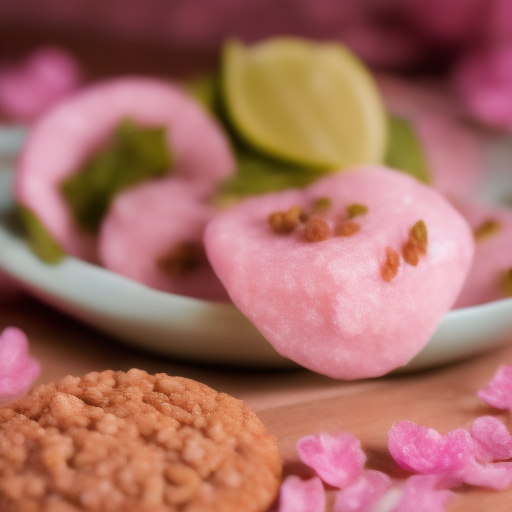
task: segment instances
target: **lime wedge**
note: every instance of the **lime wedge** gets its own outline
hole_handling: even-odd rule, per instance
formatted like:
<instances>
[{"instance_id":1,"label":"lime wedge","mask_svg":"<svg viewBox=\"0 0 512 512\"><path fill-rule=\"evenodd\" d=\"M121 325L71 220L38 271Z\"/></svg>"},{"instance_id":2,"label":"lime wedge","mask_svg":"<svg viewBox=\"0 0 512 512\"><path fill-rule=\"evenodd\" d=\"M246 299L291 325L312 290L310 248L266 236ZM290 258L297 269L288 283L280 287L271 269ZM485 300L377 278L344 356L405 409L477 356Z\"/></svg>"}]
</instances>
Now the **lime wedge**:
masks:
<instances>
[{"instance_id":1,"label":"lime wedge","mask_svg":"<svg viewBox=\"0 0 512 512\"><path fill-rule=\"evenodd\" d=\"M385 151L387 127L385 112L380 96L369 72L355 56L341 45L316 43L292 38L280 38L270 40L248 48L238 42L229 42L224 48L221 81L221 93L228 117L241 137L257 149L272 156L312 168L333 169L381 162Z\"/></svg>"}]
</instances>

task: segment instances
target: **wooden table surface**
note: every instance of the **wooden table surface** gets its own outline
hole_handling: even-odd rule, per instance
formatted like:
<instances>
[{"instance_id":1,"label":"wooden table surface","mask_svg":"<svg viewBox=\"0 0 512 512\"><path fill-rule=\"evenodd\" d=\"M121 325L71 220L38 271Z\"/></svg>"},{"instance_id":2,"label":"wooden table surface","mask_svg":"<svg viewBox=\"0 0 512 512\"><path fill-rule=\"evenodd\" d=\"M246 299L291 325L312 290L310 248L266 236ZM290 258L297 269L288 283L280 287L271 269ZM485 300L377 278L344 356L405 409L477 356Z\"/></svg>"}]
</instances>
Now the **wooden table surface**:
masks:
<instances>
[{"instance_id":1,"label":"wooden table surface","mask_svg":"<svg viewBox=\"0 0 512 512\"><path fill-rule=\"evenodd\" d=\"M368 457L367 467L381 470L399 478L407 475L392 460L387 450L387 431L396 420L408 420L423 424L442 432L466 425L476 417L485 414L499 415L512 428L509 414L500 414L484 405L475 394L488 382L499 364L512 364L512 333L510 345L469 360L434 370L354 382L336 381L305 370L258 372L197 366L150 355L136 351L27 297L5 304L0 304L0 329L10 325L21 327L29 336L32 354L41 362L42 372L37 383L51 382L69 374L78 375L106 369L123 370L137 367L152 373L161 372L193 378L245 401L277 439L286 474L312 475L301 463L295 451L295 442L303 436L316 433L347 431L359 438ZM169 58L169 50L122 41L108 41L100 36L84 40L71 33L57 33L19 25L3 25L0 18L0 58L24 55L31 48L48 41L68 47L78 56L89 78L129 72L165 75L186 75L192 72L189 64L194 58ZM512 512L512 490L500 493L464 486L459 490L448 512ZM203 67L211 66L211 60L203 56Z\"/></svg>"},{"instance_id":2,"label":"wooden table surface","mask_svg":"<svg viewBox=\"0 0 512 512\"><path fill-rule=\"evenodd\" d=\"M465 426L476 417L485 414L499 415L512 428L509 414L502 414L484 405L475 393L490 380L499 364L512 364L512 337L510 345L463 362L430 371L351 382L336 381L305 370L271 371L249 371L198 366L138 352L29 298L22 298L13 302L0 305L0 329L10 325L18 326L28 334L31 344L31 352L40 362L43 369L37 383L51 382L69 374L78 375L106 369L125 370L136 367L152 373L161 372L193 378L245 401L277 439L285 474L293 473L308 477L311 473L300 461L295 451L295 442L303 436L316 433L347 431L359 438L368 457L367 467L380 470L399 478L407 475L392 460L387 450L387 431L396 420L408 420L423 424L442 432ZM457 489L457 495L448 512L512 512L512 491L496 492L469 487Z\"/></svg>"}]
</instances>

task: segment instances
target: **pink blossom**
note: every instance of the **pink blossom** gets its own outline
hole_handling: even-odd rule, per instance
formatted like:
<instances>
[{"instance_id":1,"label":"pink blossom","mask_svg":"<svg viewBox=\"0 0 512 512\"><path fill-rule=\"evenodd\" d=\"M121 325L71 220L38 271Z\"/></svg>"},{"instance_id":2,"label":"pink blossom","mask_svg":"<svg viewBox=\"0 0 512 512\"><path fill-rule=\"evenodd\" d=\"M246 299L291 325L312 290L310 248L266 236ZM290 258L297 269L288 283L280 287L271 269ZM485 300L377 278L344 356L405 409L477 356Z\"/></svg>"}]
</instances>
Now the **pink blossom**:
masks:
<instances>
[{"instance_id":1,"label":"pink blossom","mask_svg":"<svg viewBox=\"0 0 512 512\"><path fill-rule=\"evenodd\" d=\"M504 424L497 418L490 416L483 416L475 420L471 427L471 434L478 452L477 458L484 462L489 462L495 460L506 460L512 458L512 437Z\"/></svg>"},{"instance_id":2,"label":"pink blossom","mask_svg":"<svg viewBox=\"0 0 512 512\"><path fill-rule=\"evenodd\" d=\"M5 66L0 69L0 108L16 121L31 122L44 111L76 88L80 81L80 75L77 64L69 54L60 49L52 47L46 47L38 50L29 56L27 60L16 66Z\"/></svg>"},{"instance_id":3,"label":"pink blossom","mask_svg":"<svg viewBox=\"0 0 512 512\"><path fill-rule=\"evenodd\" d=\"M494 376L488 384L487 387L482 390L478 391L478 396L490 406L500 409L512 409L512 366L500 366Z\"/></svg>"},{"instance_id":4,"label":"pink blossom","mask_svg":"<svg viewBox=\"0 0 512 512\"><path fill-rule=\"evenodd\" d=\"M394 512L443 512L446 508L449 502L456 495L452 492L445 489L437 489L438 478L434 476L415 475L408 478L405 482L402 496L397 506L391 510Z\"/></svg>"},{"instance_id":5,"label":"pink blossom","mask_svg":"<svg viewBox=\"0 0 512 512\"><path fill-rule=\"evenodd\" d=\"M382 472L371 470L363 470L358 479L350 485L337 493L334 508L334 512L370 512L375 504L390 488L392 484L391 478Z\"/></svg>"},{"instance_id":6,"label":"pink blossom","mask_svg":"<svg viewBox=\"0 0 512 512\"><path fill-rule=\"evenodd\" d=\"M469 111L476 119L494 128L512 130L512 44L504 45L485 50L479 49L462 60L455 69L453 79L454 83Z\"/></svg>"},{"instance_id":7,"label":"pink blossom","mask_svg":"<svg viewBox=\"0 0 512 512\"><path fill-rule=\"evenodd\" d=\"M319 477L314 477L308 480L303 480L298 477L293 475L287 477L281 486L280 491L277 512L324 512L326 504L325 490Z\"/></svg>"},{"instance_id":8,"label":"pink blossom","mask_svg":"<svg viewBox=\"0 0 512 512\"><path fill-rule=\"evenodd\" d=\"M481 464L473 458L462 473L462 480L469 485L485 487L496 490L504 490L509 488L512 484L512 462L502 462L485 464Z\"/></svg>"},{"instance_id":9,"label":"pink blossom","mask_svg":"<svg viewBox=\"0 0 512 512\"><path fill-rule=\"evenodd\" d=\"M39 373L40 369L38 363L33 359L28 356L28 341L26 336L20 329L13 327L7 327L0 335L0 402L8 401L23 395L28 389Z\"/></svg>"},{"instance_id":10,"label":"pink blossom","mask_svg":"<svg viewBox=\"0 0 512 512\"><path fill-rule=\"evenodd\" d=\"M397 463L404 469L430 475L442 475L460 471L466 467L474 451L473 442L469 433L462 429L456 429L443 436L434 430L408 421L402 421L394 424L390 430L388 446L391 454Z\"/></svg>"},{"instance_id":11,"label":"pink blossom","mask_svg":"<svg viewBox=\"0 0 512 512\"><path fill-rule=\"evenodd\" d=\"M361 448L359 440L347 432L343 432L337 435L332 435L323 433L318 436L313 435L305 437L299 440L297 444L297 450L300 457L303 462L314 469L321 478L327 483L335 487L342 488L350 484L360 475L366 460L366 457Z\"/></svg>"}]
</instances>

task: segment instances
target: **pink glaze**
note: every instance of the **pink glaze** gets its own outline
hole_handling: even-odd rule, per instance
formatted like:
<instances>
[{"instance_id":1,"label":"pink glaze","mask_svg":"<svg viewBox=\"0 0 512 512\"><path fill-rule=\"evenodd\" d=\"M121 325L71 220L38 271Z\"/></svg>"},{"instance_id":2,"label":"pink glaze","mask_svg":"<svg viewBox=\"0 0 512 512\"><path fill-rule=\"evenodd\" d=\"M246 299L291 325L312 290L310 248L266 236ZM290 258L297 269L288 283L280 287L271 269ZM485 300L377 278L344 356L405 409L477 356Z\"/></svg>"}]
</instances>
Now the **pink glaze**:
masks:
<instances>
[{"instance_id":1,"label":"pink glaze","mask_svg":"<svg viewBox=\"0 0 512 512\"><path fill-rule=\"evenodd\" d=\"M336 497L334 507L334 512L373 512L374 506L384 495L391 487L392 481L390 477L381 472L373 470L364 470L359 478L349 486L336 493Z\"/></svg>"},{"instance_id":2,"label":"pink glaze","mask_svg":"<svg viewBox=\"0 0 512 512\"><path fill-rule=\"evenodd\" d=\"M456 429L443 436L434 430L408 421L401 421L394 424L389 432L388 448L395 461L404 469L428 475L442 475L459 471L467 466L474 451L474 447L470 434L462 429Z\"/></svg>"},{"instance_id":3,"label":"pink glaze","mask_svg":"<svg viewBox=\"0 0 512 512\"><path fill-rule=\"evenodd\" d=\"M438 478L431 476L416 475L408 478L403 485L402 496L397 506L392 509L392 512L444 512L450 501L455 497L454 493L446 489L438 489Z\"/></svg>"},{"instance_id":4,"label":"pink glaze","mask_svg":"<svg viewBox=\"0 0 512 512\"><path fill-rule=\"evenodd\" d=\"M157 289L178 294L209 300L229 300L227 293L206 259L198 268L180 276L174 276L164 272L157 264L158 259L172 253L183 242L192 242L202 247L202 240L205 227L215 212L205 201L205 186L177 179L165 179L152 181L131 189L117 196L103 222L99 236L99 252L101 263L108 269Z\"/></svg>"},{"instance_id":5,"label":"pink glaze","mask_svg":"<svg viewBox=\"0 0 512 512\"><path fill-rule=\"evenodd\" d=\"M68 206L59 192L59 187L64 178L77 171L91 155L103 145L120 121L127 117L142 125L153 126L166 126L169 145L175 157L174 176L190 180L198 180L211 186L231 173L235 167L228 141L217 123L193 100L173 84L155 79L139 78L122 78L107 81L84 90L61 103L40 120L32 129L19 163L15 179L15 196L18 202L32 210L67 253L92 261L96 260L96 244L95 237L80 230L71 215Z\"/></svg>"},{"instance_id":6,"label":"pink glaze","mask_svg":"<svg viewBox=\"0 0 512 512\"><path fill-rule=\"evenodd\" d=\"M338 173L318 181L304 190L292 190L251 198L216 216L205 230L205 244L210 262L236 305L255 325L279 353L312 370L337 378L351 379L378 376L406 363L425 345L458 294L470 265L474 248L472 233L464 220L437 191L404 174L381 167L368 167L345 173ZM306 242L300 228L288 235L274 232L268 222L269 214L297 205L308 211L313 200L328 196L334 205L324 217L332 229L339 216L344 216L349 205L359 203L368 206L368 213L355 219L362 227L355 235L342 237L332 236L319 243ZM412 227L421 218L428 229L428 252L416 266L405 263L401 257L397 275L387 283L381 273L388 247L400 254Z\"/></svg>"},{"instance_id":7,"label":"pink glaze","mask_svg":"<svg viewBox=\"0 0 512 512\"><path fill-rule=\"evenodd\" d=\"M320 478L314 477L308 480L302 480L298 477L293 475L287 477L282 484L280 490L278 507L276 512L324 512L326 504L326 498L324 489Z\"/></svg>"},{"instance_id":8,"label":"pink glaze","mask_svg":"<svg viewBox=\"0 0 512 512\"><path fill-rule=\"evenodd\" d=\"M71 55L59 48L47 46L37 50L29 56L27 60L18 65L6 67L0 67L0 110L4 111L8 116L17 121L30 122L34 120L50 107L65 97L78 87L80 80L80 72L77 64Z\"/></svg>"},{"instance_id":9,"label":"pink glaze","mask_svg":"<svg viewBox=\"0 0 512 512\"><path fill-rule=\"evenodd\" d=\"M0 403L12 400L21 396L26 393L28 389L38 375L40 370L38 364L35 360L28 356L28 341L26 336L20 329L13 327L7 327L0 335Z\"/></svg>"},{"instance_id":10,"label":"pink glaze","mask_svg":"<svg viewBox=\"0 0 512 512\"><path fill-rule=\"evenodd\" d=\"M493 377L486 387L478 392L479 397L490 406L500 409L507 409L512 410L512 366L500 366Z\"/></svg>"},{"instance_id":11,"label":"pink glaze","mask_svg":"<svg viewBox=\"0 0 512 512\"><path fill-rule=\"evenodd\" d=\"M497 221L499 226L495 232L476 239L474 260L464 285L453 308L461 308L485 303L501 299L506 297L506 289L504 283L506 273L512 269L512 211L504 208L491 207L459 201L454 203L457 208L466 219L472 228L476 230L489 220Z\"/></svg>"},{"instance_id":12,"label":"pink glaze","mask_svg":"<svg viewBox=\"0 0 512 512\"><path fill-rule=\"evenodd\" d=\"M324 433L317 436L313 435L305 437L299 440L297 444L297 450L300 457L303 462L314 469L323 481L335 487L342 488L350 484L359 476L366 461L366 457L361 448L359 440L347 432L343 432L337 435L332 435Z\"/></svg>"}]
</instances>

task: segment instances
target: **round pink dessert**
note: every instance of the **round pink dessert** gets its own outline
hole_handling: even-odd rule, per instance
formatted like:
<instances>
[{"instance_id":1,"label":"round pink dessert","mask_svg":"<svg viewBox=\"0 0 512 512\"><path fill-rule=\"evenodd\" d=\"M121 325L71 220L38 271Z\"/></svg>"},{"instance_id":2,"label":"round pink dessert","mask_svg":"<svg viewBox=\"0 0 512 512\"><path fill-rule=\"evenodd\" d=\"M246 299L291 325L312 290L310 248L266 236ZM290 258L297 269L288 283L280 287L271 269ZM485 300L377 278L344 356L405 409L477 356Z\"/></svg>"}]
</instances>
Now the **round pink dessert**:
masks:
<instances>
[{"instance_id":1,"label":"round pink dessert","mask_svg":"<svg viewBox=\"0 0 512 512\"><path fill-rule=\"evenodd\" d=\"M468 197L478 189L483 170L483 162L482 145L475 133L461 123L457 118L462 114L463 110L456 98L436 86L428 86L407 82L388 75L380 75L377 81L387 109L393 115L407 119L410 123L419 141L430 177L432 186L450 197Z\"/></svg>"},{"instance_id":2,"label":"round pink dessert","mask_svg":"<svg viewBox=\"0 0 512 512\"><path fill-rule=\"evenodd\" d=\"M235 305L249 318L279 353L314 371L336 378L351 379L379 376L407 363L427 342L458 295L472 260L474 243L470 228L460 214L435 190L402 173L382 167L367 167L325 178L303 190L292 190L251 198L216 216L208 225L205 234L205 244L209 260Z\"/></svg>"},{"instance_id":3,"label":"round pink dessert","mask_svg":"<svg viewBox=\"0 0 512 512\"><path fill-rule=\"evenodd\" d=\"M99 252L101 263L108 269L151 287L168 292L209 300L228 301L229 297L225 289L213 271L206 257L203 244L203 235L206 224L213 216L215 212L205 201L205 186L180 180L156 180L131 189L121 194L116 198L103 222L99 237Z\"/></svg>"},{"instance_id":4,"label":"round pink dessert","mask_svg":"<svg viewBox=\"0 0 512 512\"><path fill-rule=\"evenodd\" d=\"M20 159L15 178L15 196L17 201L34 212L49 232L67 253L88 260L96 261L96 237L81 230L72 216L70 210L59 189L61 182L70 175L78 171L88 158L102 147L121 120L128 118L144 126L153 127L166 126L168 143L174 156L173 177L200 181L212 186L233 171L234 163L229 144L221 128L199 105L177 86L161 80L142 78L123 78L104 82L84 90L59 104L34 125Z\"/></svg>"},{"instance_id":5,"label":"round pink dessert","mask_svg":"<svg viewBox=\"0 0 512 512\"><path fill-rule=\"evenodd\" d=\"M454 308L460 308L472 306L498 300L512 295L512 211L506 209L486 206L465 202L458 202L454 204L469 223L473 230L475 238L475 253L472 265Z\"/></svg>"}]
</instances>

